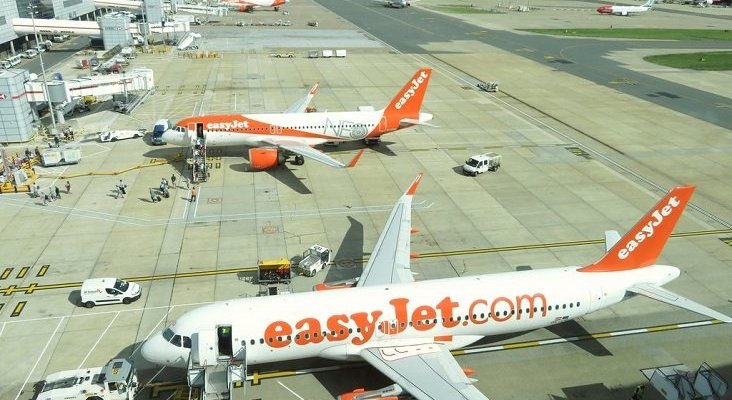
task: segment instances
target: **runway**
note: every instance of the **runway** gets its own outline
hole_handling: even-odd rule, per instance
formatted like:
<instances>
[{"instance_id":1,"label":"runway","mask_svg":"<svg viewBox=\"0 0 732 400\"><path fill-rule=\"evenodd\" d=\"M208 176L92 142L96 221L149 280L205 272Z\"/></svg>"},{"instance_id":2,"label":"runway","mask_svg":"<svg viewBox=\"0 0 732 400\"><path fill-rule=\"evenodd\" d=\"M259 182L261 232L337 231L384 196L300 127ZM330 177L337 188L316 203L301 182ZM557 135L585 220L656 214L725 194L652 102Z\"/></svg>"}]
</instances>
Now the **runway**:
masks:
<instances>
[{"instance_id":1,"label":"runway","mask_svg":"<svg viewBox=\"0 0 732 400\"><path fill-rule=\"evenodd\" d=\"M478 41L559 70L596 83L728 129L732 129L732 109L719 106L731 103L728 98L630 70L603 56L610 52L636 48L641 49L652 48L677 49L696 48L700 50L709 49L730 48L729 42L695 41L639 41L580 38L562 38L543 35L519 34L508 31L485 29L462 21L456 18L428 11L418 7L399 9L386 8L369 0L314 0L320 4L402 53L415 54L430 54L426 47L430 43L469 40ZM612 82L634 82L634 84L616 84Z\"/></svg>"}]
</instances>

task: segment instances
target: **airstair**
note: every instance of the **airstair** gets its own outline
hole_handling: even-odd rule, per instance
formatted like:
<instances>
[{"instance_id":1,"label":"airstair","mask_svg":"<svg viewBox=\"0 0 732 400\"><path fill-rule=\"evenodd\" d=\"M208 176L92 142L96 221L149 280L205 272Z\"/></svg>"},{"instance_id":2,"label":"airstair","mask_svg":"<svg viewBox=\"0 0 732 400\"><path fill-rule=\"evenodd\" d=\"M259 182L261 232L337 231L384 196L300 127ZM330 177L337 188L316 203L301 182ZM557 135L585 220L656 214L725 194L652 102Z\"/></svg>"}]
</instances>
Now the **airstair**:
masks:
<instances>
[{"instance_id":1,"label":"airstair","mask_svg":"<svg viewBox=\"0 0 732 400\"><path fill-rule=\"evenodd\" d=\"M195 389L200 389L201 400L219 400L230 399L235 400L244 398L246 374L246 355L245 346L237 347L232 341L232 327L228 325L222 325L213 330L203 331L192 335L191 354L189 358L187 375L191 394ZM236 347L237 353L232 352Z\"/></svg>"},{"instance_id":2,"label":"airstair","mask_svg":"<svg viewBox=\"0 0 732 400\"><path fill-rule=\"evenodd\" d=\"M680 364L654 368L642 369L641 371L649 381L652 386L662 394L664 399L669 400L695 400L699 399L710 400L719 400L724 398L728 388L728 384L724 378L715 371L706 363L702 363L696 372L690 370L686 365Z\"/></svg>"},{"instance_id":3,"label":"airstair","mask_svg":"<svg viewBox=\"0 0 732 400\"><path fill-rule=\"evenodd\" d=\"M206 140L203 130L203 124L197 122L196 127L196 135L192 145L193 157L191 165L192 169L192 182L195 183L205 182L208 180L210 172L208 170L208 166L206 156L207 151Z\"/></svg>"}]
</instances>

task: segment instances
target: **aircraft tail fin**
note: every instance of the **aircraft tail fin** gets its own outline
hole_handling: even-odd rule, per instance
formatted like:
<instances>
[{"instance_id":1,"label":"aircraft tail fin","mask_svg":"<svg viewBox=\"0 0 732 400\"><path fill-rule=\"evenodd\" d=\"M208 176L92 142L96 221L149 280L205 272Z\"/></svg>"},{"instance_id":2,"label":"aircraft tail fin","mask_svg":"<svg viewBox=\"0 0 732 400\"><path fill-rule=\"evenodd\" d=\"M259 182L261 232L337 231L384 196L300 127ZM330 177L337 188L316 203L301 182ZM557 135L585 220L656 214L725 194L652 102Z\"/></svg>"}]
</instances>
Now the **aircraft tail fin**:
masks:
<instances>
[{"instance_id":1,"label":"aircraft tail fin","mask_svg":"<svg viewBox=\"0 0 732 400\"><path fill-rule=\"evenodd\" d=\"M695 186L675 187L639 220L599 261L579 269L580 272L606 272L627 270L645 267L655 263L686 206L695 190Z\"/></svg>"},{"instance_id":2,"label":"aircraft tail fin","mask_svg":"<svg viewBox=\"0 0 732 400\"><path fill-rule=\"evenodd\" d=\"M419 120L421 107L428 85L432 72L432 68L420 68L413 76L402 88L391 101L384 110L384 114L389 120L398 121L406 118Z\"/></svg>"}]
</instances>

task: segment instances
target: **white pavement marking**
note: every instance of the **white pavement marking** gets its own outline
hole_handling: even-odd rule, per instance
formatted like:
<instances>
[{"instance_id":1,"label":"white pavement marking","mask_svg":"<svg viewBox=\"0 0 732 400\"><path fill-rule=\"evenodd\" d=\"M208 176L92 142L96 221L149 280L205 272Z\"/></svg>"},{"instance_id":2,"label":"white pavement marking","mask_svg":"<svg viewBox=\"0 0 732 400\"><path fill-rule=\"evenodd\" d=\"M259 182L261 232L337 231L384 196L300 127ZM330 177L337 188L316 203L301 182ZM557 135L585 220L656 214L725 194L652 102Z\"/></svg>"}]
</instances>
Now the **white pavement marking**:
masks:
<instances>
[{"instance_id":1,"label":"white pavement marking","mask_svg":"<svg viewBox=\"0 0 732 400\"><path fill-rule=\"evenodd\" d=\"M0 336L1 338L4 331L6 324L6 322L3 322L2 324L2 328L0 330Z\"/></svg>"},{"instance_id":2,"label":"white pavement marking","mask_svg":"<svg viewBox=\"0 0 732 400\"><path fill-rule=\"evenodd\" d=\"M288 391L294 396L301 400L304 400L304 398L300 396L295 392L284 384L279 380L276 382Z\"/></svg>"},{"instance_id":3,"label":"white pavement marking","mask_svg":"<svg viewBox=\"0 0 732 400\"><path fill-rule=\"evenodd\" d=\"M167 366L163 366L156 374L151 377L149 381L142 386L142 388L146 387L152 383L158 375L160 375L166 367ZM139 390L135 396L136 397L143 392L141 391L143 390Z\"/></svg>"},{"instance_id":4,"label":"white pavement marking","mask_svg":"<svg viewBox=\"0 0 732 400\"><path fill-rule=\"evenodd\" d=\"M112 319L108 325L98 338L94 344L89 350L87 354L84 358L80 363L77 369L81 369L83 365L87 360L90 355L94 350L96 347L100 342L119 315L120 315L121 311L117 311L115 315Z\"/></svg>"},{"instance_id":5,"label":"white pavement marking","mask_svg":"<svg viewBox=\"0 0 732 400\"><path fill-rule=\"evenodd\" d=\"M21 386L18 393L15 398L16 400L20 397L22 392L39 363L61 325L65 317L62 317L43 349L41 353L38 357L31 370L27 376L25 380Z\"/></svg>"},{"instance_id":6,"label":"white pavement marking","mask_svg":"<svg viewBox=\"0 0 732 400\"><path fill-rule=\"evenodd\" d=\"M198 201L200 194L201 190L200 186L197 190L194 209L193 218L195 219L197 215ZM189 197L190 199L190 194ZM195 186L194 187L195 189Z\"/></svg>"}]
</instances>

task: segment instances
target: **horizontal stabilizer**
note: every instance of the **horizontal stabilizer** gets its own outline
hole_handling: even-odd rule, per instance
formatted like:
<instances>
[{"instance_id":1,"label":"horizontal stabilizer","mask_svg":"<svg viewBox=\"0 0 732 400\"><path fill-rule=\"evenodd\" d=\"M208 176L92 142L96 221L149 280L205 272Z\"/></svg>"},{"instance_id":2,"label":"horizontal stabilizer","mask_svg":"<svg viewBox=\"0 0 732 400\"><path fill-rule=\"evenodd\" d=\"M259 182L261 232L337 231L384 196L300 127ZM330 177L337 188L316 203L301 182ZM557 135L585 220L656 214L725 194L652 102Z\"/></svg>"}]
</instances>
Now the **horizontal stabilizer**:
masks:
<instances>
[{"instance_id":1,"label":"horizontal stabilizer","mask_svg":"<svg viewBox=\"0 0 732 400\"><path fill-rule=\"evenodd\" d=\"M408 118L404 118L400 120L400 125L405 126L417 125L421 125L431 127L439 127L435 125L425 121L421 121L417 119Z\"/></svg>"},{"instance_id":2,"label":"horizontal stabilizer","mask_svg":"<svg viewBox=\"0 0 732 400\"><path fill-rule=\"evenodd\" d=\"M609 230L604 232L605 240L605 252L609 252L612 248L621 238L621 237L618 231L613 230Z\"/></svg>"},{"instance_id":3,"label":"horizontal stabilizer","mask_svg":"<svg viewBox=\"0 0 732 400\"><path fill-rule=\"evenodd\" d=\"M650 298L659 301L710 317L726 323L732 323L732 317L725 315L703 305L681 296L661 287L647 283L639 283L627 289L627 290Z\"/></svg>"}]
</instances>

